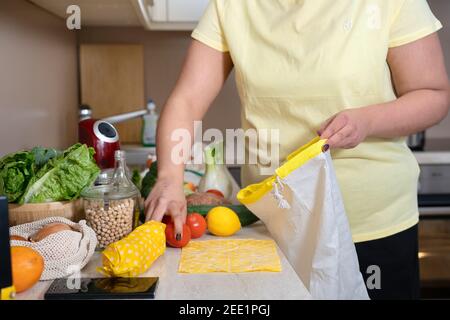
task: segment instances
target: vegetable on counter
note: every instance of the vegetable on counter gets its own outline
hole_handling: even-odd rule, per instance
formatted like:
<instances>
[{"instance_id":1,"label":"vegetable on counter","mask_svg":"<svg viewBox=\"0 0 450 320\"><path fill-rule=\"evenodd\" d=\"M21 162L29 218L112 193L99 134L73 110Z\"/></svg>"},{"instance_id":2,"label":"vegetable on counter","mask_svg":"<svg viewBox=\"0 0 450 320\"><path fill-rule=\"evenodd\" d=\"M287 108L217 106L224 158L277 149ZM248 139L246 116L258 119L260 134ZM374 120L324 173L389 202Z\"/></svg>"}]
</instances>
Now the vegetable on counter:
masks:
<instances>
[{"instance_id":1,"label":"vegetable on counter","mask_svg":"<svg viewBox=\"0 0 450 320\"><path fill-rule=\"evenodd\" d=\"M46 225L43 227L30 237L30 241L33 242L38 242L55 233L57 233L63 231L74 231L69 225L62 223L54 222L56 223L51 223Z\"/></svg>"},{"instance_id":2,"label":"vegetable on counter","mask_svg":"<svg viewBox=\"0 0 450 320\"><path fill-rule=\"evenodd\" d=\"M201 238L206 231L207 229L207 225L206 221L204 217L198 213L191 213L189 214L188 214L186 219L186 223L189 228L191 232L191 238L194 239Z\"/></svg>"},{"instance_id":3,"label":"vegetable on counter","mask_svg":"<svg viewBox=\"0 0 450 320\"><path fill-rule=\"evenodd\" d=\"M36 147L31 150L31 152L34 156L36 167L40 168L44 165L51 159L61 155L63 153L62 152L52 148L48 149L40 147Z\"/></svg>"},{"instance_id":4,"label":"vegetable on counter","mask_svg":"<svg viewBox=\"0 0 450 320\"><path fill-rule=\"evenodd\" d=\"M175 234L175 228L173 223L168 223L165 230L166 241L169 246L176 248L180 248L184 247L190 242L191 238L191 231L188 225L184 224L183 227L183 233L181 239L177 240L175 237L174 232Z\"/></svg>"},{"instance_id":5,"label":"vegetable on counter","mask_svg":"<svg viewBox=\"0 0 450 320\"><path fill-rule=\"evenodd\" d=\"M19 241L23 241L27 242L29 241L25 238L17 235L11 235L10 237L10 241L14 241L12 240Z\"/></svg>"},{"instance_id":6,"label":"vegetable on counter","mask_svg":"<svg viewBox=\"0 0 450 320\"><path fill-rule=\"evenodd\" d=\"M156 183L157 179L157 161L153 161L150 166L149 170L142 181L141 188L141 193L142 197L147 198Z\"/></svg>"},{"instance_id":7,"label":"vegetable on counter","mask_svg":"<svg viewBox=\"0 0 450 320\"><path fill-rule=\"evenodd\" d=\"M40 147L36 147L29 151L23 151L7 155L0 160L0 194L7 195L9 202L17 202L27 187L30 181L39 169L51 159L56 157L61 153L54 149L47 149Z\"/></svg>"},{"instance_id":8,"label":"vegetable on counter","mask_svg":"<svg viewBox=\"0 0 450 320\"><path fill-rule=\"evenodd\" d=\"M37 147L30 151L23 151L8 155L0 159L0 194L7 195L9 203L35 203L72 200L79 197L81 190L85 187L93 183L100 171L93 158L94 150L84 145L76 144L62 152L52 149L48 149Z\"/></svg>"},{"instance_id":9,"label":"vegetable on counter","mask_svg":"<svg viewBox=\"0 0 450 320\"><path fill-rule=\"evenodd\" d=\"M134 169L132 172L131 180L138 189L141 190L142 184L142 180L141 175L139 169Z\"/></svg>"},{"instance_id":10,"label":"vegetable on counter","mask_svg":"<svg viewBox=\"0 0 450 320\"><path fill-rule=\"evenodd\" d=\"M36 170L36 166L34 157L32 153L24 151L8 155L0 159L0 194L8 196L8 202L16 202L22 195L30 181L34 175Z\"/></svg>"},{"instance_id":11,"label":"vegetable on counter","mask_svg":"<svg viewBox=\"0 0 450 320\"><path fill-rule=\"evenodd\" d=\"M19 202L22 203L37 203L57 201L68 201L78 198L82 190L93 183L100 171L93 158L94 153L94 149L89 148L85 145L75 144L58 157L50 159L37 173L31 180Z\"/></svg>"},{"instance_id":12,"label":"vegetable on counter","mask_svg":"<svg viewBox=\"0 0 450 320\"><path fill-rule=\"evenodd\" d=\"M213 189L209 189L211 190L207 190L206 193L209 193L214 194L222 198L226 198L225 197L221 191Z\"/></svg>"},{"instance_id":13,"label":"vegetable on counter","mask_svg":"<svg viewBox=\"0 0 450 320\"><path fill-rule=\"evenodd\" d=\"M229 199L232 193L232 182L230 181L230 177L224 164L223 149L223 141L219 141L209 145L204 149L205 161L206 166L204 175L200 181L198 188L199 192L205 192L208 190L218 190L223 195L225 199Z\"/></svg>"},{"instance_id":14,"label":"vegetable on counter","mask_svg":"<svg viewBox=\"0 0 450 320\"><path fill-rule=\"evenodd\" d=\"M242 226L244 227L252 224L259 221L258 217L253 214L248 208L243 205L223 205L221 206L226 207L234 211L237 215L239 219ZM192 205L187 207L188 213L198 213L202 215L202 216L206 216L210 210L217 206L211 205Z\"/></svg>"},{"instance_id":15,"label":"vegetable on counter","mask_svg":"<svg viewBox=\"0 0 450 320\"><path fill-rule=\"evenodd\" d=\"M156 183L157 179L157 161L152 161L150 165L149 170L146 174L144 178L142 180L139 186L139 188L141 191L141 196L145 198L147 198ZM196 187L193 183L189 182L183 185L183 188L185 196L191 195L192 194L196 191Z\"/></svg>"},{"instance_id":16,"label":"vegetable on counter","mask_svg":"<svg viewBox=\"0 0 450 320\"><path fill-rule=\"evenodd\" d=\"M214 206L221 205L227 203L224 198L213 193L200 192L196 192L196 193L191 194L186 197L187 204L188 206L199 205L216 205Z\"/></svg>"}]
</instances>

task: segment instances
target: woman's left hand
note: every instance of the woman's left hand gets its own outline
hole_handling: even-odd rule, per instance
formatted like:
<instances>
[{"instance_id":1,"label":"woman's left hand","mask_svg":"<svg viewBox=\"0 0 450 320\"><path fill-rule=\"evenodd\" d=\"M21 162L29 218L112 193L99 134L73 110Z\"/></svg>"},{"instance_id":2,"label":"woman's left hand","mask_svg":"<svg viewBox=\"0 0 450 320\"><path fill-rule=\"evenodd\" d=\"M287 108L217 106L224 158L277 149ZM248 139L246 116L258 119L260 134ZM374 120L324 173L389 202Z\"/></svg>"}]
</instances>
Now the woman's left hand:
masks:
<instances>
[{"instance_id":1,"label":"woman's left hand","mask_svg":"<svg viewBox=\"0 0 450 320\"><path fill-rule=\"evenodd\" d=\"M340 112L325 122L318 131L318 133L322 139L327 139L327 143L330 148L337 148L350 149L359 145L367 136L369 131L370 123L368 116L363 108L359 108L355 109L351 109Z\"/></svg>"}]
</instances>

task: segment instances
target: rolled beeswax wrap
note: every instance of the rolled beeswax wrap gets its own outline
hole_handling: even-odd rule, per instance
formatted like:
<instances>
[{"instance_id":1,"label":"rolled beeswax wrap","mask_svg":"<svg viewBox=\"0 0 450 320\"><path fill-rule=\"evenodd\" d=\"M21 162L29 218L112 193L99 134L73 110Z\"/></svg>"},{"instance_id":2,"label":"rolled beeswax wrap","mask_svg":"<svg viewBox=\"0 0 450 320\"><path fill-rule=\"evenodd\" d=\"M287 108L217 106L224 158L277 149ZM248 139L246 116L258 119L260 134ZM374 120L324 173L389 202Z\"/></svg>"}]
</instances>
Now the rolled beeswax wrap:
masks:
<instances>
[{"instance_id":1,"label":"rolled beeswax wrap","mask_svg":"<svg viewBox=\"0 0 450 320\"><path fill-rule=\"evenodd\" d=\"M133 277L143 273L153 264L155 260L165 252L166 245L165 232L165 224L159 222L151 221L137 228L125 238L109 245L102 253L103 266L96 270L105 275L113 277Z\"/></svg>"}]
</instances>

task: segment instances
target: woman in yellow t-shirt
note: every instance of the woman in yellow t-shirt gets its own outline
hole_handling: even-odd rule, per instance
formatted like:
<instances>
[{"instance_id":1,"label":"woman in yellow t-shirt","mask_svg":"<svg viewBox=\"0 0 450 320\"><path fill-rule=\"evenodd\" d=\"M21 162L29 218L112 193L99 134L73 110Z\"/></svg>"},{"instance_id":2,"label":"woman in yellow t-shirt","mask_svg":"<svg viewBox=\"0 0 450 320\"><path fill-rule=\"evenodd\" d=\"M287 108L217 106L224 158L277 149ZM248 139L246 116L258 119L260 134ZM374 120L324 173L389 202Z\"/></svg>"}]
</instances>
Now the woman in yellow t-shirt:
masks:
<instances>
[{"instance_id":1,"label":"woman in yellow t-shirt","mask_svg":"<svg viewBox=\"0 0 450 320\"><path fill-rule=\"evenodd\" d=\"M167 212L175 218L176 236L180 236L186 213L186 204L181 185L183 181L183 166L171 161L172 148L178 143L170 138L175 129L184 128L193 133L193 121L202 119L234 67L242 107L241 120L243 129L279 129L281 143L279 151L280 160L318 134L328 140L358 255L362 274L368 278L368 266L377 265L381 271L381 287L369 288L371 298L418 298L418 281L417 232L418 214L417 195L418 165L405 142L405 137L435 125L446 116L450 102L449 85L437 32L441 27L425 0L338 0L277 0L271 1L249 0L212 0L199 24L192 34L193 40L179 79L163 110L158 130L158 182L146 202L147 218L158 220ZM244 185L262 181L259 164L243 166L242 180Z\"/></svg>"}]
</instances>

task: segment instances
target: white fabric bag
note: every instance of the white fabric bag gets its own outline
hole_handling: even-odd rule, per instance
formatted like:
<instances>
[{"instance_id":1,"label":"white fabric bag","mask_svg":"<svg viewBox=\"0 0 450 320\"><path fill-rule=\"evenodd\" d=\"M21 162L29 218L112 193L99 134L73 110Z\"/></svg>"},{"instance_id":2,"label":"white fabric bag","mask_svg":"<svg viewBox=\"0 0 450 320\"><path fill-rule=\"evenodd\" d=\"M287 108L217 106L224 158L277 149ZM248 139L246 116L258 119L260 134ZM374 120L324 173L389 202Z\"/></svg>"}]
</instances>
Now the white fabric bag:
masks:
<instances>
[{"instance_id":1,"label":"white fabric bag","mask_svg":"<svg viewBox=\"0 0 450 320\"><path fill-rule=\"evenodd\" d=\"M81 270L87 264L94 253L97 243L97 239L94 230L87 225L85 219L76 223L61 217L52 217L33 222L11 227L10 232L11 235L17 235L27 239L47 224L57 222L64 223L72 227L74 231L68 230L55 233L50 235L38 242L31 242L12 240L11 246L23 246L30 247L40 253L44 260L44 270L41 276L40 280L50 280L67 277Z\"/></svg>"},{"instance_id":2,"label":"white fabric bag","mask_svg":"<svg viewBox=\"0 0 450 320\"><path fill-rule=\"evenodd\" d=\"M368 299L367 289L360 271L355 247L353 243L347 218L329 152L321 152L326 141L317 138L288 157L288 161L276 170L275 175L259 184L249 186L239 192L238 199L263 221L271 234L314 299Z\"/></svg>"}]
</instances>

